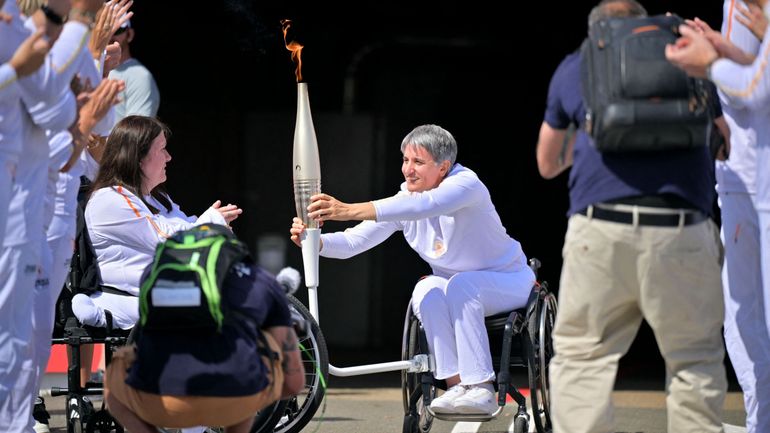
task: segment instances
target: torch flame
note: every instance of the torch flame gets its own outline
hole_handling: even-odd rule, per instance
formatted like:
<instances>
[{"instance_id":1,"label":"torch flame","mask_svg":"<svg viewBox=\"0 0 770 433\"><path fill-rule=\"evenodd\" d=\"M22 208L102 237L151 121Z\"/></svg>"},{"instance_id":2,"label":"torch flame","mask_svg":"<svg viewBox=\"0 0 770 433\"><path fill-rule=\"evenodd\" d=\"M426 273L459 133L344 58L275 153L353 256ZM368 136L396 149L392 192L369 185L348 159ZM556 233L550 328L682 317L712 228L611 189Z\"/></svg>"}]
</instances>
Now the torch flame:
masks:
<instances>
[{"instance_id":1,"label":"torch flame","mask_svg":"<svg viewBox=\"0 0 770 433\"><path fill-rule=\"evenodd\" d=\"M298 83L302 81L301 67L302 65L301 56L301 52L304 46L295 41L288 43L286 40L288 30L291 25L291 20L285 19L280 21L282 25L282 29L284 37L285 47L291 52L291 56L292 60L297 66L295 72L296 78Z\"/></svg>"}]
</instances>

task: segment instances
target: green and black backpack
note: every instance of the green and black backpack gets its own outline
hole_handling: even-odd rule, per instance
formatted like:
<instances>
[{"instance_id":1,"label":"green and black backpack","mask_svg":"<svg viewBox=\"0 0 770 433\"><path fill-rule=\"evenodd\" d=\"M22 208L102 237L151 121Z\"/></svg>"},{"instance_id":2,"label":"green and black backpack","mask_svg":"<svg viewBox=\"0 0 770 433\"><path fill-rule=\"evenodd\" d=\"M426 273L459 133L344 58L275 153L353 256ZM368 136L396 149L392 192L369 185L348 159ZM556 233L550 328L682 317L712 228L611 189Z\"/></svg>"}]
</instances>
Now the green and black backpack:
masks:
<instances>
[{"instance_id":1,"label":"green and black backpack","mask_svg":"<svg viewBox=\"0 0 770 433\"><path fill-rule=\"evenodd\" d=\"M139 302L141 331L211 331L220 332L229 312L223 307L222 298L223 283L231 267L237 263L251 260L248 248L225 226L209 224L197 226L188 230L177 232L166 241L158 245L155 252L151 270L141 285Z\"/></svg>"}]
</instances>

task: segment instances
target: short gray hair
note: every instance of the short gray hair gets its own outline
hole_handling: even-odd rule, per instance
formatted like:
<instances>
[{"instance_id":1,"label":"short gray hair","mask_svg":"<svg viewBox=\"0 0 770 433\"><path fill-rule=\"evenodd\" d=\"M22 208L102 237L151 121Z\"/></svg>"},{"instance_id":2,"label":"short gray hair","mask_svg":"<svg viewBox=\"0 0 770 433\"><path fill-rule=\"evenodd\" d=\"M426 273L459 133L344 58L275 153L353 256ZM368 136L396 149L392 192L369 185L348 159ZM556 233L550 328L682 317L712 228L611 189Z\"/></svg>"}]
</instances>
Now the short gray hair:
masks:
<instances>
[{"instance_id":1,"label":"short gray hair","mask_svg":"<svg viewBox=\"0 0 770 433\"><path fill-rule=\"evenodd\" d=\"M457 153L457 145L455 140L451 133L437 125L428 124L419 126L406 135L401 144L401 152L403 153L408 146L418 146L424 148L433 158L436 163L440 164L447 159L450 163L450 166L455 164Z\"/></svg>"},{"instance_id":2,"label":"short gray hair","mask_svg":"<svg viewBox=\"0 0 770 433\"><path fill-rule=\"evenodd\" d=\"M647 17L647 10L636 0L602 0L599 4L592 9L588 18L588 23L589 29L597 22L602 19L611 18L640 17ZM624 3L626 7L624 8L615 8L608 6L614 3Z\"/></svg>"}]
</instances>

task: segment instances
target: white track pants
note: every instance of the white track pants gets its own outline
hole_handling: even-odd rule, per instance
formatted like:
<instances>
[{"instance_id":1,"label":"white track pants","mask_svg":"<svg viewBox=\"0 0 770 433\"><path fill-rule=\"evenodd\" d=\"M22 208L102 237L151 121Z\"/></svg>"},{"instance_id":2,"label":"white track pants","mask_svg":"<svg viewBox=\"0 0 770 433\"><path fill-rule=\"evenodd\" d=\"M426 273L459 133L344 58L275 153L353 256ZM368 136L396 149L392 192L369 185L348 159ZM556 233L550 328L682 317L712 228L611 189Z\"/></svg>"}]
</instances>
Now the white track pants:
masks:
<instances>
[{"instance_id":1,"label":"white track pants","mask_svg":"<svg viewBox=\"0 0 770 433\"><path fill-rule=\"evenodd\" d=\"M0 155L0 248L2 247L5 233L9 208L9 204L13 195L14 177L16 163L9 161L7 157Z\"/></svg>"},{"instance_id":2,"label":"white track pants","mask_svg":"<svg viewBox=\"0 0 770 433\"><path fill-rule=\"evenodd\" d=\"M36 375L33 366L35 344L31 344L33 332L32 310L35 282L38 276L39 246L30 243L11 247L5 247L0 250L0 431L7 433L24 432L30 418L34 400L33 391Z\"/></svg>"},{"instance_id":3,"label":"white track pants","mask_svg":"<svg viewBox=\"0 0 770 433\"><path fill-rule=\"evenodd\" d=\"M525 305L535 281L534 275L530 268L525 267L517 273L486 272L482 271L458 273L448 279L432 275L420 280L415 287L412 296L413 311L423 324L431 353L436 356L436 378L445 379L460 374L461 384L468 385L486 382L495 378L492 364L488 338L484 322L484 317L520 308Z\"/></svg>"},{"instance_id":4,"label":"white track pants","mask_svg":"<svg viewBox=\"0 0 770 433\"><path fill-rule=\"evenodd\" d=\"M725 262L722 274L725 304L724 336L728 353L744 395L744 402L747 415L746 424L748 433L770 432L770 340L765 322L765 305L768 296L763 295L760 250L759 218L754 204L754 196L746 193L727 193L720 193L720 205L722 213L722 225L721 236L725 250Z\"/></svg>"}]
</instances>

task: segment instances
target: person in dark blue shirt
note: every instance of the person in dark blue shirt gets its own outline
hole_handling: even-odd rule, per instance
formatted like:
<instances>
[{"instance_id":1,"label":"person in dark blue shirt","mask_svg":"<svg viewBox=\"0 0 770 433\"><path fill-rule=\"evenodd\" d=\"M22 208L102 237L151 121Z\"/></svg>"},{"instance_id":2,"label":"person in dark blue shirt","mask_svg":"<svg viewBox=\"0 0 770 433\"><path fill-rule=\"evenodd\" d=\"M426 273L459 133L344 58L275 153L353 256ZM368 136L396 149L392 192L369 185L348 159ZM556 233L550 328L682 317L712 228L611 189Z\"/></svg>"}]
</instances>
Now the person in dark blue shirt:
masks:
<instances>
[{"instance_id":1,"label":"person in dark blue shirt","mask_svg":"<svg viewBox=\"0 0 770 433\"><path fill-rule=\"evenodd\" d=\"M126 347L117 352L107 370L105 384L105 400L112 415L131 432L156 433L155 426L177 428L201 425L226 426L228 432L248 432L257 411L278 400L297 394L304 388L304 372L286 298L282 288L271 275L254 264L239 262L232 266L223 284L222 301L225 311L236 311L239 317L251 319L224 321L221 332L208 333L152 332L141 333L136 346Z\"/></svg>"},{"instance_id":2,"label":"person in dark blue shirt","mask_svg":"<svg viewBox=\"0 0 770 433\"><path fill-rule=\"evenodd\" d=\"M562 61L552 78L537 147L538 166L542 177L552 178L571 166L569 181L569 221L563 249L564 260L559 291L559 310L553 335L555 356L550 364L551 412L555 432L614 432L611 395L620 358L627 352L644 318L651 325L666 365L668 432L722 432L721 412L726 386L721 329L724 311L720 279L721 253L717 228L710 218L714 199L713 161L705 142L702 148L626 153L600 153L594 146L584 128L586 111L581 93L581 54L573 52ZM634 0L603 0L589 15L589 25L608 17L646 16L644 8Z\"/></svg>"}]
</instances>

